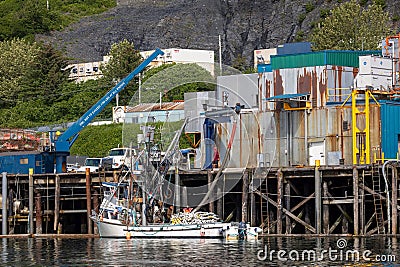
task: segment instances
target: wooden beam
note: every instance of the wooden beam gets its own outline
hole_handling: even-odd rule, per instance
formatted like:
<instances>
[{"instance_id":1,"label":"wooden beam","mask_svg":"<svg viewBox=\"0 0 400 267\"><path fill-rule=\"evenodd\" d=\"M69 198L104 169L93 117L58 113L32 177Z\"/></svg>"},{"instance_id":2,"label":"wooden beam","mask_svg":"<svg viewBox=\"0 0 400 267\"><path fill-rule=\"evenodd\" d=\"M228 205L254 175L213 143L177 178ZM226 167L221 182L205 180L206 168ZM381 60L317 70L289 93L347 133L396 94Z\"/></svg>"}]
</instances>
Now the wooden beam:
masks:
<instances>
[{"instance_id":1,"label":"wooden beam","mask_svg":"<svg viewBox=\"0 0 400 267\"><path fill-rule=\"evenodd\" d=\"M341 214L334 223L329 229L329 234L333 233L333 232L337 227L340 223L344 217L344 216L345 215Z\"/></svg>"},{"instance_id":2,"label":"wooden beam","mask_svg":"<svg viewBox=\"0 0 400 267\"><path fill-rule=\"evenodd\" d=\"M242 207L241 212L241 221L246 223L248 220L248 194L249 180L249 176L247 171L245 171L243 177L242 182L243 180L242 189Z\"/></svg>"},{"instance_id":3,"label":"wooden beam","mask_svg":"<svg viewBox=\"0 0 400 267\"><path fill-rule=\"evenodd\" d=\"M323 230L324 234L328 234L329 232L329 205L325 204L325 200L324 202L323 209ZM328 186L327 181L324 181L323 184L323 197L324 199L328 198Z\"/></svg>"},{"instance_id":4,"label":"wooden beam","mask_svg":"<svg viewBox=\"0 0 400 267\"><path fill-rule=\"evenodd\" d=\"M349 215L340 205L336 204L336 205L342 213L343 213L347 220L348 220L353 223L353 220ZM329 198L330 198L334 199L332 195L328 192L327 195L328 193Z\"/></svg>"},{"instance_id":5,"label":"wooden beam","mask_svg":"<svg viewBox=\"0 0 400 267\"><path fill-rule=\"evenodd\" d=\"M277 173L277 201L276 205L277 211L277 234L282 234L282 198L283 188L282 190L283 182L283 175L282 171L279 170Z\"/></svg>"},{"instance_id":6,"label":"wooden beam","mask_svg":"<svg viewBox=\"0 0 400 267\"><path fill-rule=\"evenodd\" d=\"M289 211L293 212L302 206L310 200L314 198L315 194L316 193L313 193L300 202L294 207Z\"/></svg>"},{"instance_id":7,"label":"wooden beam","mask_svg":"<svg viewBox=\"0 0 400 267\"><path fill-rule=\"evenodd\" d=\"M365 226L365 234L368 230L368 229L373 222L375 218L376 214L375 212L374 212L368 221Z\"/></svg>"},{"instance_id":8,"label":"wooden beam","mask_svg":"<svg viewBox=\"0 0 400 267\"><path fill-rule=\"evenodd\" d=\"M285 205L287 210L290 210L290 188L291 188L289 183L286 183L285 186ZM286 234L291 234L291 222L289 216L286 216L285 220L285 224Z\"/></svg>"},{"instance_id":9,"label":"wooden beam","mask_svg":"<svg viewBox=\"0 0 400 267\"><path fill-rule=\"evenodd\" d=\"M359 201L358 182L359 184L358 175L358 171L356 168L356 166L353 166L353 197L354 203L353 202L354 211L353 216L354 224L353 222L354 227L353 231L354 235L359 235Z\"/></svg>"},{"instance_id":10,"label":"wooden beam","mask_svg":"<svg viewBox=\"0 0 400 267\"><path fill-rule=\"evenodd\" d=\"M386 197L380 194L375 192L375 191L368 187L363 184L359 184L359 187L371 194L372 194L379 197L380 199L385 200L386 200ZM396 205L398 204L394 205L396 206L399 211L400 209L400 205Z\"/></svg>"},{"instance_id":11,"label":"wooden beam","mask_svg":"<svg viewBox=\"0 0 400 267\"><path fill-rule=\"evenodd\" d=\"M58 175L56 175L55 180L55 199L54 218L54 228L53 228L55 233L58 233L59 214L60 212L60 176Z\"/></svg>"},{"instance_id":12,"label":"wooden beam","mask_svg":"<svg viewBox=\"0 0 400 267\"><path fill-rule=\"evenodd\" d=\"M282 208L282 211L287 215L291 217L292 219L301 224L309 230L314 233L316 233L315 230L315 228L305 222L297 217L297 216L292 213L284 208ZM263 198L272 204L273 206L278 207L278 203L274 201L260 192L261 191L255 190L255 192L261 196Z\"/></svg>"}]
</instances>

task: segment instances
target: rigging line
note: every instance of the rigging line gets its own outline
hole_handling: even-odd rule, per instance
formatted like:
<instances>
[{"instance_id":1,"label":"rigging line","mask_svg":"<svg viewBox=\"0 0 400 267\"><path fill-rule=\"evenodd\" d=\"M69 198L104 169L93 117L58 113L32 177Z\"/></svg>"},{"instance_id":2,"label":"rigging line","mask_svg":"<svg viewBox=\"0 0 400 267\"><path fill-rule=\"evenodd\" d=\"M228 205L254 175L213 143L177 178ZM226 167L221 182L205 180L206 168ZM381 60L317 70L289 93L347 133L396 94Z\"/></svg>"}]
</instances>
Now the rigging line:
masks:
<instances>
[{"instance_id":1,"label":"rigging line","mask_svg":"<svg viewBox=\"0 0 400 267\"><path fill-rule=\"evenodd\" d=\"M105 204L104 204L102 209L100 209L99 214L103 214L101 213L103 212L105 207L107 207L113 197L114 193L115 192L117 191L117 189L124 180L128 173L131 173L131 167L128 167L129 171L119 180L117 185L115 186L114 187L115 190L112 195L111 193L106 199L106 200ZM141 155L145 151L141 151L138 156L133 163L133 165L138 161Z\"/></svg>"},{"instance_id":2,"label":"rigging line","mask_svg":"<svg viewBox=\"0 0 400 267\"><path fill-rule=\"evenodd\" d=\"M188 117L187 119L186 117L180 129L176 132L174 137L167 150L163 159L160 164L160 166L163 166L163 163L167 163L173 156L177 157L179 156L175 156L177 148L179 144L179 140L182 133L188 121ZM161 175L159 175L159 178L157 184L155 188L157 188L162 185L165 175L165 174ZM155 180L156 176L160 173L157 170L154 175L152 180ZM168 172L168 170L164 170L166 171L164 173ZM166 166L167 169L168 163Z\"/></svg>"},{"instance_id":3,"label":"rigging line","mask_svg":"<svg viewBox=\"0 0 400 267\"><path fill-rule=\"evenodd\" d=\"M233 127L230 139L228 143L227 150L223 161L219 170L206 195L195 209L192 210L193 213L198 211L203 205L205 205L214 189L214 188L218 181L228 161L228 158L230 158L230 153L236 130L237 124L237 119L238 118L234 117Z\"/></svg>"}]
</instances>

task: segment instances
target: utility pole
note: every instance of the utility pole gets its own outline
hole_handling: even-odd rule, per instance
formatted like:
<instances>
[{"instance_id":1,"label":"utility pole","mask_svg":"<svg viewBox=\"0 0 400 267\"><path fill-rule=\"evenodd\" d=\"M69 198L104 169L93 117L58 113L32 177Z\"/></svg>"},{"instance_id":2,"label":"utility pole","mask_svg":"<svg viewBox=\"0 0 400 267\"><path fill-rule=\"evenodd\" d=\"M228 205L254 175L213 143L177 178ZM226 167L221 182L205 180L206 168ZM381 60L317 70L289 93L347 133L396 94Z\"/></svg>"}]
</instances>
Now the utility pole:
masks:
<instances>
[{"instance_id":1,"label":"utility pole","mask_svg":"<svg viewBox=\"0 0 400 267\"><path fill-rule=\"evenodd\" d=\"M217 36L219 37L219 65L220 73L218 74L222 75L222 48L221 35Z\"/></svg>"}]
</instances>

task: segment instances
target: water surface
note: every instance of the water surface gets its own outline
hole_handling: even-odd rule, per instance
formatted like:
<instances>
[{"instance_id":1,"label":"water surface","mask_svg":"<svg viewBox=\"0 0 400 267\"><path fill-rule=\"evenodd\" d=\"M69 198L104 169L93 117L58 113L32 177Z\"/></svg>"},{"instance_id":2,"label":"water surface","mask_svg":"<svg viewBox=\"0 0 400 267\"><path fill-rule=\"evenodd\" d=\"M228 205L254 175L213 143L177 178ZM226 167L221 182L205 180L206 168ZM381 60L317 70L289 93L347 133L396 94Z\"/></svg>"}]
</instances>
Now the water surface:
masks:
<instances>
[{"instance_id":1,"label":"water surface","mask_svg":"<svg viewBox=\"0 0 400 267\"><path fill-rule=\"evenodd\" d=\"M278 238L274 237L255 241L230 241L206 239L116 239L3 239L0 265L5 266L400 266L399 241L393 238L342 239L336 238ZM387 262L377 262L373 261L377 255L391 256ZM370 252L367 262L362 256L363 252ZM352 258L356 250L359 254L359 259ZM312 258L314 252L320 260ZM281 257L278 259L278 251Z\"/></svg>"}]
</instances>

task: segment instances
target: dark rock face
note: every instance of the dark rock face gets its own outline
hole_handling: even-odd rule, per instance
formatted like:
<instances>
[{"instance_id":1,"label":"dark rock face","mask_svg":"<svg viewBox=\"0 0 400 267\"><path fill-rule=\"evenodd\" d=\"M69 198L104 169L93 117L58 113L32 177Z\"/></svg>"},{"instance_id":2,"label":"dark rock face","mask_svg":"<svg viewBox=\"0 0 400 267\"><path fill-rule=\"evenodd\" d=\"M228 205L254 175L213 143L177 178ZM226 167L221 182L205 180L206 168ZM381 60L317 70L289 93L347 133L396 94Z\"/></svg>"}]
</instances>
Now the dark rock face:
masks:
<instances>
[{"instance_id":1,"label":"dark rock face","mask_svg":"<svg viewBox=\"0 0 400 267\"><path fill-rule=\"evenodd\" d=\"M253 63L253 49L270 48L288 42L293 42L300 31L305 34L309 33L311 22L318 20L322 9L331 9L338 1L321 0L309 1L313 6L312 10L306 10L307 1L291 0L118 0L118 6L102 14L85 18L61 32L53 32L48 35L38 35L37 40L51 43L62 51L74 62L97 61L102 60L102 56L107 54L112 44L126 39L134 43L138 50L150 50L156 48L182 48L214 50L218 60L218 35L222 36L222 60L224 64L231 64L238 57L245 58L249 66ZM400 1L386 1L388 10L392 15L400 9Z\"/></svg>"}]
</instances>

